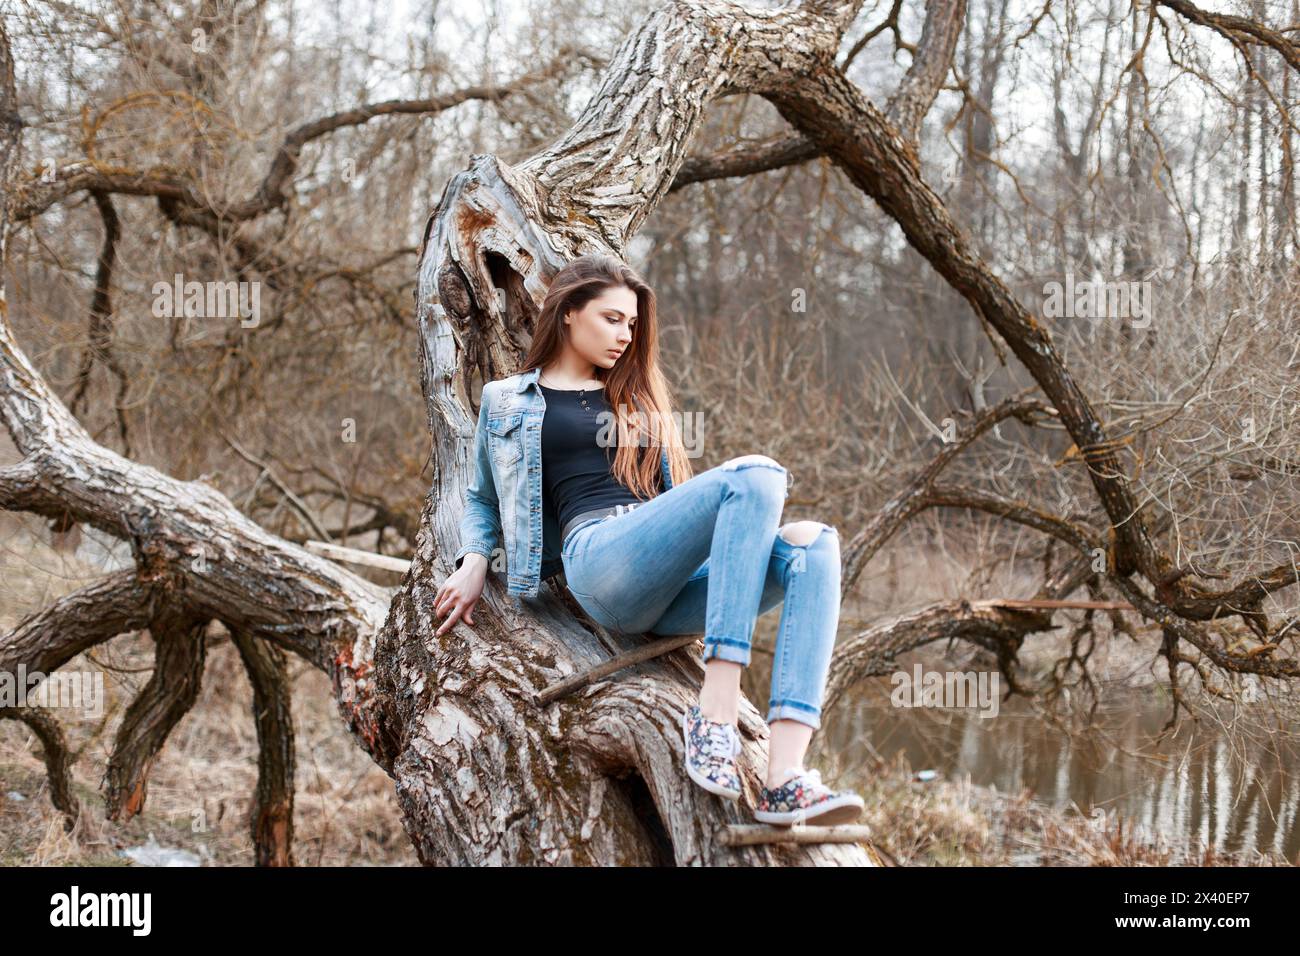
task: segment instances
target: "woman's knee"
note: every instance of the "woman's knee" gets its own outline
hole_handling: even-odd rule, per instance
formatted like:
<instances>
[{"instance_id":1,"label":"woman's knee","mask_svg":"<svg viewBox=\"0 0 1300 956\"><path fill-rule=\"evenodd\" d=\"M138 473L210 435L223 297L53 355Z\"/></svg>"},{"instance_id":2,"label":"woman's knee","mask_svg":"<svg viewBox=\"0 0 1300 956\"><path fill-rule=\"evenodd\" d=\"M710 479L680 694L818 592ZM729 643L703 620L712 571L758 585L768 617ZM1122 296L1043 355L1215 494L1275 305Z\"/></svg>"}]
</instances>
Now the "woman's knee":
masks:
<instances>
[{"instance_id":1,"label":"woman's knee","mask_svg":"<svg viewBox=\"0 0 1300 956\"><path fill-rule=\"evenodd\" d=\"M753 454L736 457L725 462L719 467L725 470L739 470L751 467L768 467L783 472L787 471L782 465L769 456L758 454Z\"/></svg>"},{"instance_id":2,"label":"woman's knee","mask_svg":"<svg viewBox=\"0 0 1300 956\"><path fill-rule=\"evenodd\" d=\"M782 501L788 496L789 480L788 472L780 463L765 455L754 454L742 456L728 460L718 467L720 471L728 473L727 477L733 482L766 490L771 489L778 492Z\"/></svg>"},{"instance_id":3,"label":"woman's knee","mask_svg":"<svg viewBox=\"0 0 1300 956\"><path fill-rule=\"evenodd\" d=\"M826 539L828 545L838 546L838 534L836 528L817 521L807 520L788 523L780 527L779 532L783 540L790 544L797 546L808 546L818 542L823 531L831 532Z\"/></svg>"},{"instance_id":4,"label":"woman's knee","mask_svg":"<svg viewBox=\"0 0 1300 956\"><path fill-rule=\"evenodd\" d=\"M777 530L781 540L794 548L790 568L796 572L814 571L819 575L838 582L841 560L838 531L832 526L816 521L799 521L783 525Z\"/></svg>"}]
</instances>

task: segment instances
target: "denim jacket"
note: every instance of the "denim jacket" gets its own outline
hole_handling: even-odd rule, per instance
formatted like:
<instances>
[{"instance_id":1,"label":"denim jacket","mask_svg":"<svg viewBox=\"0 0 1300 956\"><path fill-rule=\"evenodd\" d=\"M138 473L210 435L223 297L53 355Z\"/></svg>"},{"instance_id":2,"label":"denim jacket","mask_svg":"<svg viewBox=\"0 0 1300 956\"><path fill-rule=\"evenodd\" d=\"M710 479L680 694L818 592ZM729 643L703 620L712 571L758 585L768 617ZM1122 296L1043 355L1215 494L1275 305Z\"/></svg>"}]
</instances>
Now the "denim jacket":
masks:
<instances>
[{"instance_id":1,"label":"denim jacket","mask_svg":"<svg viewBox=\"0 0 1300 956\"><path fill-rule=\"evenodd\" d=\"M556 516L543 507L541 431L547 403L537 383L541 368L536 368L485 385L482 394L474 444L474 473L467 491L466 507L460 527L460 547L453 562L458 569L464 556L472 552L484 555L491 562L503 532L508 594L536 598L541 580L562 572L560 528ZM665 491L673 487L666 447L661 452L661 467Z\"/></svg>"}]
</instances>

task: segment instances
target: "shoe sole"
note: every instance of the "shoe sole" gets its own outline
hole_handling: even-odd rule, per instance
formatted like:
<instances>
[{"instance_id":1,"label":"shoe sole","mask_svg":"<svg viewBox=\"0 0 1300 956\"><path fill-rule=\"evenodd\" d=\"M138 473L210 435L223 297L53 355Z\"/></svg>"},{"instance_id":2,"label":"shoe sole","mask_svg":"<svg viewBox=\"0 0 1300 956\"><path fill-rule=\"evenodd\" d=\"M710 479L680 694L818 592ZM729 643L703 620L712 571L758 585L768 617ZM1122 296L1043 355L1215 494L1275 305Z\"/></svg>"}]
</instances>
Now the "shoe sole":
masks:
<instances>
[{"instance_id":1,"label":"shoe sole","mask_svg":"<svg viewBox=\"0 0 1300 956\"><path fill-rule=\"evenodd\" d=\"M684 759L687 773L691 780L704 789L709 792L734 802L739 800L742 795L740 791L733 791L711 781L696 772L691 765L689 759ZM685 745L689 750L689 714L684 714L682 720L683 737Z\"/></svg>"},{"instance_id":2,"label":"shoe sole","mask_svg":"<svg viewBox=\"0 0 1300 956\"><path fill-rule=\"evenodd\" d=\"M861 797L852 794L829 799L814 807L789 811L754 811L754 818L760 822L781 826L790 826L797 823L826 826L850 823L858 819L865 805Z\"/></svg>"}]
</instances>

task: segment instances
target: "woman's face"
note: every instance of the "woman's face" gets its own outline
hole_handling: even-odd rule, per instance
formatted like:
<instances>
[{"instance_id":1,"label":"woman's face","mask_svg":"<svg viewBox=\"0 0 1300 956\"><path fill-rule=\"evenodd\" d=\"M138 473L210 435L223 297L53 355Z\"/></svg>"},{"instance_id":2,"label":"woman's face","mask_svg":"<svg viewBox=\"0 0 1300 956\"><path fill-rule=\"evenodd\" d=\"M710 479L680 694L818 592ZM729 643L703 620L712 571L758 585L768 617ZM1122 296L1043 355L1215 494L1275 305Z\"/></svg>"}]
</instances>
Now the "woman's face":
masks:
<instances>
[{"instance_id":1,"label":"woman's face","mask_svg":"<svg viewBox=\"0 0 1300 956\"><path fill-rule=\"evenodd\" d=\"M570 312L566 318L571 346L581 358L599 368L609 369L614 367L621 355L631 343L635 329L640 320L637 314L638 296L626 286L616 286L607 289L591 300L580 310Z\"/></svg>"}]
</instances>

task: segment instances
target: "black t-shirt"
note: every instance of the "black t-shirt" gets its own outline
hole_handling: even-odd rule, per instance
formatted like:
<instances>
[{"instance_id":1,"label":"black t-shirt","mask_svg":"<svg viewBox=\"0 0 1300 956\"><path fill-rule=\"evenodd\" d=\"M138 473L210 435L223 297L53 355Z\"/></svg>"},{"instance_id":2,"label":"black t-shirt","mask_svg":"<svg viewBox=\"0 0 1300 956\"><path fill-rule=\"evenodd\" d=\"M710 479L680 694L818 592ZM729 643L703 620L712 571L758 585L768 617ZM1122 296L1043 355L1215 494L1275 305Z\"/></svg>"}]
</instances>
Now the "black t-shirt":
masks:
<instances>
[{"instance_id":1,"label":"black t-shirt","mask_svg":"<svg viewBox=\"0 0 1300 956\"><path fill-rule=\"evenodd\" d=\"M611 473L617 446L617 427L603 388L580 390L553 389L539 384L547 401L541 437L544 507L556 514L561 531L570 519L584 512L640 500ZM662 490L662 474L657 477L657 487ZM604 437L607 448L597 442Z\"/></svg>"}]
</instances>

